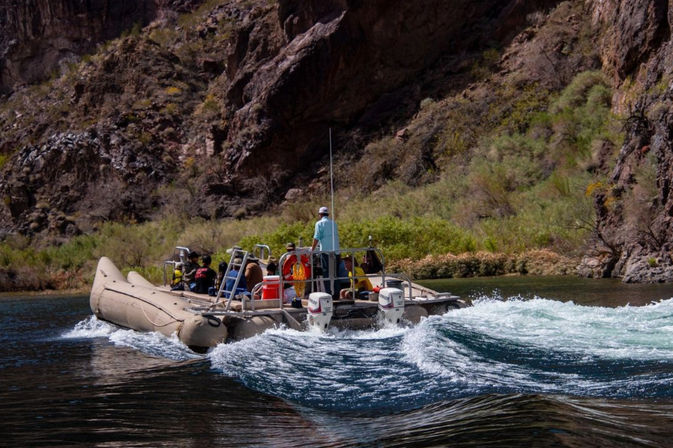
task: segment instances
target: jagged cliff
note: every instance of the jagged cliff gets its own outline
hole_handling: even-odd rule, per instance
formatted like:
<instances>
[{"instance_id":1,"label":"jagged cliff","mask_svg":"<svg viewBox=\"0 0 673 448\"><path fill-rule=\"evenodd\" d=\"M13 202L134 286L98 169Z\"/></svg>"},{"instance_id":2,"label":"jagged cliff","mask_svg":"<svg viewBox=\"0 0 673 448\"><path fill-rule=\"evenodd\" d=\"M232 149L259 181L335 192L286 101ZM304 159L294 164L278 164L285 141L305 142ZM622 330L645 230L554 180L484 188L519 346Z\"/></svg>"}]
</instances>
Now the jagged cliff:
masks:
<instances>
[{"instance_id":1,"label":"jagged cliff","mask_svg":"<svg viewBox=\"0 0 673 448\"><path fill-rule=\"evenodd\" d=\"M613 109L626 117L625 140L616 162L602 160L600 166L615 166L610 178L593 190L597 219L582 270L587 276L626 275L628 279L660 279L669 276L672 199L669 194L672 165L668 118L671 46L668 2L661 0L418 1L372 0L204 2L187 1L107 2L35 2L24 10L9 1L1 2L2 86L16 91L5 98L0 115L0 152L4 158L0 183L3 230L30 233L75 234L95 228L97 222L112 219L146 220L159 213L180 212L207 217L242 216L262 212L300 184L303 196L323 191L327 128L334 127L341 158L355 164L367 144L394 130L401 129L396 141L399 165L371 170L380 179L398 177L410 184L431 181L442 168L431 141L420 144L417 152L403 142L414 140L413 126L406 126L417 114L422 99L461 96L475 103L475 121L496 107L482 98L506 81L520 89L562 90L577 72L603 70L614 88ZM73 61L51 83L23 87L19 85L41 79L60 61ZM94 49L97 44L136 23L148 26ZM483 56L496 47L502 56L490 62ZM474 67L491 64L486 76Z\"/></svg>"},{"instance_id":2,"label":"jagged cliff","mask_svg":"<svg viewBox=\"0 0 673 448\"><path fill-rule=\"evenodd\" d=\"M156 0L144 1L131 1L121 0L112 2L103 0L93 1L67 0L50 1L44 0L5 0L0 3L0 85L0 91L6 92L16 87L43 81L63 65L77 61L82 54L92 52L99 42L117 37L123 31L131 28L134 24L145 25L155 18L158 6Z\"/></svg>"},{"instance_id":3,"label":"jagged cliff","mask_svg":"<svg viewBox=\"0 0 673 448\"><path fill-rule=\"evenodd\" d=\"M579 269L583 274L596 276L620 276L626 281L673 281L672 245L673 235L673 198L670 193L673 176L673 142L671 134L671 71L673 59L673 43L671 39L672 12L668 1L658 0L617 1L611 0L592 4L592 19L600 31L600 47L604 71L612 76L617 91L615 107L624 117L625 138L609 180L594 192L596 219L594 231L595 243Z\"/></svg>"}]
</instances>

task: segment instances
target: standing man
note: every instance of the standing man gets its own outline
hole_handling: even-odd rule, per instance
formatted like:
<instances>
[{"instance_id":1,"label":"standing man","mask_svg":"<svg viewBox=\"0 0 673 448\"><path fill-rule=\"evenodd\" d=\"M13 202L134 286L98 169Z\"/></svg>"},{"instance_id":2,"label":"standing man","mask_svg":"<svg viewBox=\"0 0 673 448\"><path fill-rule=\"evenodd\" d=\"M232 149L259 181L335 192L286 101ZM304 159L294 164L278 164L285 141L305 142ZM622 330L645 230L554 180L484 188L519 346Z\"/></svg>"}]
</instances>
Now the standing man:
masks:
<instances>
[{"instance_id":1,"label":"standing man","mask_svg":"<svg viewBox=\"0 0 673 448\"><path fill-rule=\"evenodd\" d=\"M329 212L328 208L323 206L319 209L318 214L321 218L316 222L311 250L314 251L318 245L321 252L321 263L324 277L332 278L336 277L335 272L340 275L345 272L345 267L343 267L338 252L340 248L337 224L333 220L329 218ZM335 290L337 299L339 293L341 281L337 280L326 282L325 288L327 293L334 295Z\"/></svg>"}]
</instances>

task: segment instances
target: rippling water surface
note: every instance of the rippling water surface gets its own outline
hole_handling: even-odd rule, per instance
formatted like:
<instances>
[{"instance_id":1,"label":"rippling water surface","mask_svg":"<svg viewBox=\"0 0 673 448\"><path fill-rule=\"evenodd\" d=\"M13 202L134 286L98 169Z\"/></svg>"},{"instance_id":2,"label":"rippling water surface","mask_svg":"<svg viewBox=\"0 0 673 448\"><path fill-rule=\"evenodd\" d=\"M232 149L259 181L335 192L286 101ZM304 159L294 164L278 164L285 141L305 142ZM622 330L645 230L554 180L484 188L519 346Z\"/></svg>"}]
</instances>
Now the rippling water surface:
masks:
<instances>
[{"instance_id":1,"label":"rippling water surface","mask_svg":"<svg viewBox=\"0 0 673 448\"><path fill-rule=\"evenodd\" d=\"M173 338L121 329L91 317L87 297L0 298L0 419L2 426L1 446L515 446L673 446L673 289L669 286L623 287L617 283L568 279L529 279L525 278L431 284L437 289L451 289L472 298L474 306L427 319L416 326L368 331L334 331L323 335L278 328L244 341L218 346L205 355L196 355Z\"/></svg>"}]
</instances>

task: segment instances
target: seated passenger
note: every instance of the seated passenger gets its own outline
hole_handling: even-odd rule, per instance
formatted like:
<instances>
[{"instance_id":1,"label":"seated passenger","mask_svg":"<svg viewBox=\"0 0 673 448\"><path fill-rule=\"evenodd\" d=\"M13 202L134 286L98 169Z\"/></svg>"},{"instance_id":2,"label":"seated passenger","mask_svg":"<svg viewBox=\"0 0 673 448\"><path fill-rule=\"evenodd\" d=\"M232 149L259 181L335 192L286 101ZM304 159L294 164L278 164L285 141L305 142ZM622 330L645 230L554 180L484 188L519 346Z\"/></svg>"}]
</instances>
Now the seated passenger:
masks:
<instances>
[{"instance_id":1,"label":"seated passenger","mask_svg":"<svg viewBox=\"0 0 673 448\"><path fill-rule=\"evenodd\" d=\"M297 293L293 285L289 283L285 283L284 285L283 296L283 303L289 304L293 302L294 300L298 298Z\"/></svg>"},{"instance_id":2,"label":"seated passenger","mask_svg":"<svg viewBox=\"0 0 673 448\"><path fill-rule=\"evenodd\" d=\"M368 292L373 290L373 287L369 279L365 277L365 273L363 269L356 264L353 266L354 261L352 257L344 257L343 260L345 266L348 272L348 277L353 277L353 273L355 277L351 279L351 288L342 290L341 295L342 298L350 296L350 291L354 290L358 293L358 297L360 297L360 293Z\"/></svg>"},{"instance_id":3,"label":"seated passenger","mask_svg":"<svg viewBox=\"0 0 673 448\"><path fill-rule=\"evenodd\" d=\"M203 266L197 269L195 276L195 281L196 285L194 292L200 293L202 294L211 293L214 289L217 274L214 270L210 268L211 258L209 255L203 255L202 260Z\"/></svg>"},{"instance_id":4,"label":"seated passenger","mask_svg":"<svg viewBox=\"0 0 673 448\"><path fill-rule=\"evenodd\" d=\"M219 289L222 283L222 281L226 272L228 265L226 261L223 261L219 263L218 268L218 275L216 283L216 288Z\"/></svg>"},{"instance_id":5,"label":"seated passenger","mask_svg":"<svg viewBox=\"0 0 673 448\"><path fill-rule=\"evenodd\" d=\"M277 271L278 267L275 258L270 258L268 263L266 267L266 275L277 275Z\"/></svg>"},{"instance_id":6,"label":"seated passenger","mask_svg":"<svg viewBox=\"0 0 673 448\"><path fill-rule=\"evenodd\" d=\"M383 268L383 266L377 255L375 250L369 249L363 257L362 268L364 272L368 274L372 274L380 272Z\"/></svg>"},{"instance_id":7,"label":"seated passenger","mask_svg":"<svg viewBox=\"0 0 673 448\"><path fill-rule=\"evenodd\" d=\"M198 260L199 254L194 251L189 253L187 262L185 262L183 269L183 283L185 286L184 290L193 291L196 287L195 276L196 272L199 267Z\"/></svg>"},{"instance_id":8,"label":"seated passenger","mask_svg":"<svg viewBox=\"0 0 673 448\"><path fill-rule=\"evenodd\" d=\"M184 290L183 279L183 264L180 262L175 263L171 285L171 290Z\"/></svg>"},{"instance_id":9,"label":"seated passenger","mask_svg":"<svg viewBox=\"0 0 673 448\"><path fill-rule=\"evenodd\" d=\"M254 287L259 283L263 282L263 273L261 268L256 257L251 256L247 259L244 273L247 286L247 290L251 292Z\"/></svg>"}]
</instances>

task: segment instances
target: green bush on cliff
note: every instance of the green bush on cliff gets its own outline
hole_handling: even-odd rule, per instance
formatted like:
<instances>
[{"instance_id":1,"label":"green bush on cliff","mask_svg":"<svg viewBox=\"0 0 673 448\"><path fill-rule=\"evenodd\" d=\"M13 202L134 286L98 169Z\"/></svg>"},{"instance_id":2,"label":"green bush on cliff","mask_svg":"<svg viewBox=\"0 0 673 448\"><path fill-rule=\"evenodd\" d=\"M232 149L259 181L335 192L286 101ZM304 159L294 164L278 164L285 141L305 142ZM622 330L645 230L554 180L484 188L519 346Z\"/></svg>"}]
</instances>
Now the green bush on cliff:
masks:
<instances>
[{"instance_id":1,"label":"green bush on cliff","mask_svg":"<svg viewBox=\"0 0 673 448\"><path fill-rule=\"evenodd\" d=\"M594 165L595 153L606 143L613 148L619 147L621 136L618 120L610 113L611 92L602 74L594 71L579 74L561 93L543 98L533 89L525 89L518 95L506 87L501 94L516 99L504 105L493 102L485 123L496 123L489 133L488 125L478 140L471 134L461 137L466 121L462 119L447 122L444 133L436 128L438 121L435 116L442 111L441 104L435 102L420 111L417 121L408 128L419 135L449 135L452 141L469 142L471 146L461 148L462 153L469 150L470 156L466 163L454 157L442 167L442 174L436 182L412 189L396 179L380 188L367 203L350 201L345 210L348 215L362 219L379 216L442 218L471 236L477 249L513 252L536 248L550 248L567 254L579 251L586 237L586 230L577 222L584 222L593 215L593 206L584 193L588 185L602 177L586 169ZM449 110L468 110L458 101L449 103ZM475 114L463 114L472 120L471 129L481 124ZM446 139L426 140L427 144L446 145ZM407 145L417 145L417 137L412 134ZM385 146L395 144L403 150L404 146L385 139Z\"/></svg>"},{"instance_id":2,"label":"green bush on cliff","mask_svg":"<svg viewBox=\"0 0 673 448\"><path fill-rule=\"evenodd\" d=\"M441 218L422 217L411 217L403 219L391 216L382 216L373 220L355 221L347 220L339 226L344 244L353 247L366 247L368 243L368 238L370 234L376 246L380 248L388 259L415 258L420 258L428 254L457 253L476 250L476 242L470 233Z\"/></svg>"}]
</instances>

